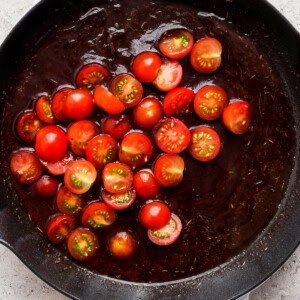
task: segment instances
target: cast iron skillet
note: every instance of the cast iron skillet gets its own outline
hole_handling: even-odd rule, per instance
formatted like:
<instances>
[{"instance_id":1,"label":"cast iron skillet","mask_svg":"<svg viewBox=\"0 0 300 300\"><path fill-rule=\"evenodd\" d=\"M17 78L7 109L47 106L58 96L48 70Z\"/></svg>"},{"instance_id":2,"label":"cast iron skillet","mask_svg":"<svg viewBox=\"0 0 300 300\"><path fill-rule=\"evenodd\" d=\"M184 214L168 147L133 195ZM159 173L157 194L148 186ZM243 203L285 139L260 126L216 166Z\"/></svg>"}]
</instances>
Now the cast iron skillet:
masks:
<instances>
[{"instance_id":1,"label":"cast iron skillet","mask_svg":"<svg viewBox=\"0 0 300 300\"><path fill-rule=\"evenodd\" d=\"M0 234L0 242L8 247L35 273L52 286L70 297L82 299L154 299L158 298L171 299L175 297L189 299L230 299L239 297L258 285L274 272L291 254L300 243L300 162L299 158L300 142L300 36L288 22L271 6L263 0L199 1L186 1L205 11L210 11L222 16L227 15L242 31L251 32L251 38L255 39L262 50L266 53L275 69L280 75L293 109L290 117L295 119L297 140L294 166L285 197L282 201L277 214L269 225L253 243L242 253L227 263L206 273L186 279L166 283L154 284L131 283L102 276L93 273L81 267L65 257L61 257L57 249L49 245L33 228L14 193L7 183L7 159L1 151L1 171ZM44 0L35 7L14 29L0 49L0 85L1 97L0 108L2 113L10 91L13 87L14 77L24 57L29 53L31 48L64 13L72 5L77 5L75 0ZM1 138L1 148L5 147L5 141ZM54 263L59 255L61 259L59 264ZM268 39L263 38L267 35Z\"/></svg>"}]
</instances>

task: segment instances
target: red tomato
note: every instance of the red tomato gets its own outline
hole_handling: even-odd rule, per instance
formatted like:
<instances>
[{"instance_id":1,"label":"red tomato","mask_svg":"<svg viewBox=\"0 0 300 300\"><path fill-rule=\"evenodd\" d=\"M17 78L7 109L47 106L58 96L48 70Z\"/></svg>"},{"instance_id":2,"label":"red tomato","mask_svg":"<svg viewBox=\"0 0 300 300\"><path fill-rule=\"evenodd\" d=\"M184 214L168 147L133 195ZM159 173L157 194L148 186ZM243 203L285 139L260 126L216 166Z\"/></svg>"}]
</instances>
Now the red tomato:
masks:
<instances>
[{"instance_id":1,"label":"red tomato","mask_svg":"<svg viewBox=\"0 0 300 300\"><path fill-rule=\"evenodd\" d=\"M47 236L50 241L57 244L62 242L67 239L67 238L73 229L75 228L76 222L75 218L71 216L60 214L50 217L50 218L47 224Z\"/></svg>"},{"instance_id":2,"label":"red tomato","mask_svg":"<svg viewBox=\"0 0 300 300\"><path fill-rule=\"evenodd\" d=\"M153 148L151 142L148 137L144 134L139 132L132 132L125 135L125 136L120 144L119 154L119 158L121 162L126 164L130 166L134 169L141 166L145 165L149 160L152 154Z\"/></svg>"},{"instance_id":3,"label":"red tomato","mask_svg":"<svg viewBox=\"0 0 300 300\"><path fill-rule=\"evenodd\" d=\"M67 188L72 192L76 194L82 194L88 191L91 187L95 181L97 176L97 172L94 166L89 162L85 160L81 159L69 163L66 171L64 175L64 182Z\"/></svg>"},{"instance_id":4,"label":"red tomato","mask_svg":"<svg viewBox=\"0 0 300 300\"><path fill-rule=\"evenodd\" d=\"M196 159L203 162L209 161L215 158L219 154L221 146L221 141L219 136L217 132L211 128L204 126L198 126L191 129L191 140L190 144L188 148L189 153Z\"/></svg>"},{"instance_id":5,"label":"red tomato","mask_svg":"<svg viewBox=\"0 0 300 300\"><path fill-rule=\"evenodd\" d=\"M132 188L130 189L124 193L118 194L113 194L108 192L104 189L102 189L101 194L101 196L103 200L107 205L116 210L122 210L126 209L131 206L134 202L136 197L136 193L134 189Z\"/></svg>"},{"instance_id":6,"label":"red tomato","mask_svg":"<svg viewBox=\"0 0 300 300\"><path fill-rule=\"evenodd\" d=\"M193 68L197 71L201 73L209 73L213 72L218 69L221 64L222 46L218 39L208 37L198 40L193 47L191 52L190 59Z\"/></svg>"},{"instance_id":7,"label":"red tomato","mask_svg":"<svg viewBox=\"0 0 300 300\"><path fill-rule=\"evenodd\" d=\"M67 133L67 137L70 148L76 155L81 156L85 156L86 152L86 147L90 140L98 134L99 134L99 130L97 126L94 122L87 120L81 120L74 123L68 128Z\"/></svg>"},{"instance_id":8,"label":"red tomato","mask_svg":"<svg viewBox=\"0 0 300 300\"><path fill-rule=\"evenodd\" d=\"M163 101L163 107L165 114L169 117L174 115L178 115L188 113L191 109L191 104L195 96L194 92L191 90L187 88L181 87L173 89L169 92L168 92Z\"/></svg>"},{"instance_id":9,"label":"red tomato","mask_svg":"<svg viewBox=\"0 0 300 300\"><path fill-rule=\"evenodd\" d=\"M154 81L153 80L153 85L158 89L162 91L169 91L173 89L179 85L182 79L182 67L178 61L174 60L169 60L165 58L164 58L161 66L158 72L158 74Z\"/></svg>"},{"instance_id":10,"label":"red tomato","mask_svg":"<svg viewBox=\"0 0 300 300\"><path fill-rule=\"evenodd\" d=\"M162 53L167 57L173 59L180 59L188 55L190 52L194 43L194 39L191 33L186 30L182 29L173 29L168 31L163 34L159 41L159 48Z\"/></svg>"},{"instance_id":11,"label":"red tomato","mask_svg":"<svg viewBox=\"0 0 300 300\"><path fill-rule=\"evenodd\" d=\"M50 124L54 124L56 121L53 114L49 97L47 96L43 96L39 97L35 105L35 110L38 117L44 122Z\"/></svg>"},{"instance_id":12,"label":"red tomato","mask_svg":"<svg viewBox=\"0 0 300 300\"><path fill-rule=\"evenodd\" d=\"M114 95L109 91L103 87L98 85L95 89L94 94L94 99L95 103L100 109L109 114L113 115L122 113L125 109L125 107L123 103Z\"/></svg>"},{"instance_id":13,"label":"red tomato","mask_svg":"<svg viewBox=\"0 0 300 300\"><path fill-rule=\"evenodd\" d=\"M115 161L117 157L118 153L118 146L116 142L111 136L102 134L93 138L88 144L86 148L86 154L87 160L91 162L96 168L102 168L108 163Z\"/></svg>"},{"instance_id":14,"label":"red tomato","mask_svg":"<svg viewBox=\"0 0 300 300\"><path fill-rule=\"evenodd\" d=\"M113 162L106 165L103 170L102 174L102 178L104 186L104 187L108 192L113 193L124 193L129 190L132 185L133 177L132 171L131 170L129 166L125 164L117 162Z\"/></svg>"},{"instance_id":15,"label":"red tomato","mask_svg":"<svg viewBox=\"0 0 300 300\"><path fill-rule=\"evenodd\" d=\"M59 181L56 179L50 176L46 175L43 175L35 184L35 191L38 197L42 198L49 199L55 196L57 192L59 184Z\"/></svg>"},{"instance_id":16,"label":"red tomato","mask_svg":"<svg viewBox=\"0 0 300 300\"><path fill-rule=\"evenodd\" d=\"M246 133L250 128L252 124L253 120L252 119L252 111L249 103L245 101L237 101L228 105L225 109L223 113L223 122L227 129L234 133L239 135L242 134Z\"/></svg>"},{"instance_id":17,"label":"red tomato","mask_svg":"<svg viewBox=\"0 0 300 300\"><path fill-rule=\"evenodd\" d=\"M37 132L36 137L35 149L39 157L43 160L47 162L55 162L59 161L63 159L66 153L67 149L67 139L64 131L60 128L56 126L50 125L51 126L46 126L42 128Z\"/></svg>"},{"instance_id":18,"label":"red tomato","mask_svg":"<svg viewBox=\"0 0 300 300\"><path fill-rule=\"evenodd\" d=\"M98 240L98 239L94 233L87 228L85 228L79 227L72 232L68 239L67 247L70 254L73 258L79 261L86 261L94 257L99 247Z\"/></svg>"},{"instance_id":19,"label":"red tomato","mask_svg":"<svg viewBox=\"0 0 300 300\"><path fill-rule=\"evenodd\" d=\"M12 173L13 176L21 183L25 184L29 184L33 183L38 180L41 176L42 172L42 167L37 157L33 152L26 150L17 150L19 151L13 153L11 157L10 164L10 169Z\"/></svg>"},{"instance_id":20,"label":"red tomato","mask_svg":"<svg viewBox=\"0 0 300 300\"><path fill-rule=\"evenodd\" d=\"M154 198L158 192L160 187L156 180L155 179L153 173L150 171L152 170L144 169L139 171L134 175L133 182L133 186L136 191L137 195L140 197L148 199Z\"/></svg>"},{"instance_id":21,"label":"red tomato","mask_svg":"<svg viewBox=\"0 0 300 300\"><path fill-rule=\"evenodd\" d=\"M125 115L120 115L116 116L109 116L101 120L103 134L104 133L108 134L117 141L121 140L127 132L131 130L132 127L130 123L129 118Z\"/></svg>"},{"instance_id":22,"label":"red tomato","mask_svg":"<svg viewBox=\"0 0 300 300\"><path fill-rule=\"evenodd\" d=\"M85 119L89 117L92 113L94 109L93 97L90 91L82 89L76 89L70 91L64 101L63 110L63 114L68 118L72 120L76 120Z\"/></svg>"},{"instance_id":23,"label":"red tomato","mask_svg":"<svg viewBox=\"0 0 300 300\"><path fill-rule=\"evenodd\" d=\"M132 69L134 74L137 78L139 80L142 82L152 82L156 77L158 73L159 68L161 67L162 61L160 57L157 53L148 51L138 54L134 59L132 65Z\"/></svg>"},{"instance_id":24,"label":"red tomato","mask_svg":"<svg viewBox=\"0 0 300 300\"><path fill-rule=\"evenodd\" d=\"M169 221L167 225L164 227L158 230L148 230L148 236L151 241L152 242L157 245L164 246L170 245L176 241L180 235L182 228L182 224L180 218L176 215L172 213Z\"/></svg>"},{"instance_id":25,"label":"red tomato","mask_svg":"<svg viewBox=\"0 0 300 300\"><path fill-rule=\"evenodd\" d=\"M57 206L60 212L70 215L75 215L79 214L82 210L84 205L81 195L78 195L73 193L66 188L68 187L62 186L59 190L57 194L56 201Z\"/></svg>"},{"instance_id":26,"label":"red tomato","mask_svg":"<svg viewBox=\"0 0 300 300\"><path fill-rule=\"evenodd\" d=\"M95 229L98 228L105 227L109 226L114 223L116 216L114 210L106 204L101 202L93 202L86 207L82 215L81 221L84 226L89 226Z\"/></svg>"},{"instance_id":27,"label":"red tomato","mask_svg":"<svg viewBox=\"0 0 300 300\"><path fill-rule=\"evenodd\" d=\"M162 118L164 114L163 111L161 102L157 99L152 97L148 97L144 99L134 108L133 115L135 122L142 128L146 129L150 129L154 127Z\"/></svg>"},{"instance_id":28,"label":"red tomato","mask_svg":"<svg viewBox=\"0 0 300 300\"><path fill-rule=\"evenodd\" d=\"M22 140L29 144L34 144L36 136L36 132L42 127L42 122L40 121L35 113L31 111L29 111L21 114L18 118L16 122L16 129L17 133Z\"/></svg>"},{"instance_id":29,"label":"red tomato","mask_svg":"<svg viewBox=\"0 0 300 300\"><path fill-rule=\"evenodd\" d=\"M164 154L157 158L155 162L153 170L155 178L160 185L166 187L172 187L177 185L182 181L184 169L185 167L184 161L179 155L175 154Z\"/></svg>"},{"instance_id":30,"label":"red tomato","mask_svg":"<svg viewBox=\"0 0 300 300\"><path fill-rule=\"evenodd\" d=\"M74 160L74 156L73 156L72 152L68 151L65 155L63 159L59 161L55 162L46 162L42 160L40 160L44 168L50 173L54 175L63 175L65 172L69 163Z\"/></svg>"},{"instance_id":31,"label":"red tomato","mask_svg":"<svg viewBox=\"0 0 300 300\"><path fill-rule=\"evenodd\" d=\"M154 138L157 145L163 152L170 153L180 153L186 149L190 141L190 133L188 129L185 124L178 119L174 118L167 118L162 120L154 130Z\"/></svg>"},{"instance_id":32,"label":"red tomato","mask_svg":"<svg viewBox=\"0 0 300 300\"><path fill-rule=\"evenodd\" d=\"M143 87L139 81L129 74L120 74L115 77L112 81L110 85L110 90L127 108L132 107L138 104L142 98L143 92Z\"/></svg>"},{"instance_id":33,"label":"red tomato","mask_svg":"<svg viewBox=\"0 0 300 300\"><path fill-rule=\"evenodd\" d=\"M126 231L120 231L122 232L118 232L109 239L108 243L108 247L111 254L113 256L119 259L124 259L130 257L133 253L135 249L135 245L136 243L134 238L133 235Z\"/></svg>"},{"instance_id":34,"label":"red tomato","mask_svg":"<svg viewBox=\"0 0 300 300\"><path fill-rule=\"evenodd\" d=\"M110 76L110 72L103 66L99 64L93 63L94 64L90 64L83 66L77 75L76 80L76 84L78 88L85 88L92 89L96 87L96 85L99 85L108 80Z\"/></svg>"},{"instance_id":35,"label":"red tomato","mask_svg":"<svg viewBox=\"0 0 300 300\"><path fill-rule=\"evenodd\" d=\"M65 88L61 89L55 93L52 99L52 110L54 115L57 120L62 121L66 121L67 119L63 112L64 102L69 92L73 90L74 89L68 88Z\"/></svg>"},{"instance_id":36,"label":"red tomato","mask_svg":"<svg viewBox=\"0 0 300 300\"><path fill-rule=\"evenodd\" d=\"M156 230L164 227L169 221L171 217L171 214L169 209L167 205L159 201L154 201L152 202L146 203L141 209L139 213L139 220L142 225L148 229Z\"/></svg>"}]
</instances>

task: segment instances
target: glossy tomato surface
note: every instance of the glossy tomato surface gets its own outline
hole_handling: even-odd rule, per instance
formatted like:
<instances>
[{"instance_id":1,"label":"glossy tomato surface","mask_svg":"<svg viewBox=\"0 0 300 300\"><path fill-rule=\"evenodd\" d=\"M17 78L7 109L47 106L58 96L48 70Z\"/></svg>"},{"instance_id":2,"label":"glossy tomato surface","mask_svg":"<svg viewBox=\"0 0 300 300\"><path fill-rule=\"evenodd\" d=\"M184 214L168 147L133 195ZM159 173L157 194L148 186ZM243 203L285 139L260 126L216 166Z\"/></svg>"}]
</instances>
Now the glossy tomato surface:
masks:
<instances>
[{"instance_id":1,"label":"glossy tomato surface","mask_svg":"<svg viewBox=\"0 0 300 300\"><path fill-rule=\"evenodd\" d=\"M59 183L59 182L56 178L46 175L44 175L36 182L34 188L37 196L43 199L50 199L56 195L58 189Z\"/></svg>"},{"instance_id":2,"label":"glossy tomato surface","mask_svg":"<svg viewBox=\"0 0 300 300\"><path fill-rule=\"evenodd\" d=\"M134 202L136 198L136 194L135 190L132 188L130 189L124 193L113 194L108 192L104 189L102 189L101 194L101 196L104 202L109 206L115 210L122 210L126 209L131 206Z\"/></svg>"},{"instance_id":3,"label":"glossy tomato surface","mask_svg":"<svg viewBox=\"0 0 300 300\"><path fill-rule=\"evenodd\" d=\"M125 115L120 115L116 116L109 116L101 120L101 124L103 133L109 134L111 137L117 141L121 140L127 132L129 132L132 128L129 118Z\"/></svg>"},{"instance_id":4,"label":"glossy tomato surface","mask_svg":"<svg viewBox=\"0 0 300 300\"><path fill-rule=\"evenodd\" d=\"M60 121L66 121L67 119L63 112L64 102L69 92L72 91L72 88L62 88L55 93L52 99L52 103L51 104L53 113L56 119Z\"/></svg>"},{"instance_id":5,"label":"glossy tomato surface","mask_svg":"<svg viewBox=\"0 0 300 300\"><path fill-rule=\"evenodd\" d=\"M132 234L127 231L119 231L111 237L110 238L108 242L108 248L110 252L111 255L119 259L124 259L130 257L133 253L135 249L135 245L136 245L135 239Z\"/></svg>"},{"instance_id":6,"label":"glossy tomato surface","mask_svg":"<svg viewBox=\"0 0 300 300\"><path fill-rule=\"evenodd\" d=\"M74 160L74 156L71 151L67 151L67 152L63 158L64 159L54 162L47 162L40 159L41 162L44 168L50 173L54 175L63 175L65 172L69 163Z\"/></svg>"},{"instance_id":7,"label":"glossy tomato surface","mask_svg":"<svg viewBox=\"0 0 300 300\"><path fill-rule=\"evenodd\" d=\"M160 188L160 187L153 174L151 170L147 169L143 169L134 174L133 182L133 186L138 196L143 198L148 199L154 198L157 194Z\"/></svg>"},{"instance_id":8,"label":"glossy tomato surface","mask_svg":"<svg viewBox=\"0 0 300 300\"><path fill-rule=\"evenodd\" d=\"M39 97L35 105L35 109L37 116L38 114L39 119L43 121L44 123L53 124L56 122L52 109L49 97L47 96L43 96Z\"/></svg>"}]
</instances>

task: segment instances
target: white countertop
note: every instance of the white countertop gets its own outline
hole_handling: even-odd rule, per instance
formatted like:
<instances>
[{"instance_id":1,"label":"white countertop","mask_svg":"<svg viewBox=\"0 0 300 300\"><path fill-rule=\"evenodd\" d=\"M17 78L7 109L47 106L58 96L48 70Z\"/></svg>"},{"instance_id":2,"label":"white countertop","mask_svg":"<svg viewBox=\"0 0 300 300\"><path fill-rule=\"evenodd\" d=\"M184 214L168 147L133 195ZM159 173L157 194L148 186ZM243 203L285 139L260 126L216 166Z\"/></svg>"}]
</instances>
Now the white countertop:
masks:
<instances>
[{"instance_id":1,"label":"white countertop","mask_svg":"<svg viewBox=\"0 0 300 300\"><path fill-rule=\"evenodd\" d=\"M15 255L0 244L0 299L6 300L10 299L15 300L27 299L32 300L36 299L59 300L68 299L42 281L28 269L24 265ZM250 300L270 299L275 300L279 299L290 300L300 300L300 246L298 249L282 267L267 281L261 286L251 293ZM0 44L13 27L30 8L40 0L0 0ZM279 9L296 28L300 31L300 0L269 0L273 5Z\"/></svg>"}]
</instances>

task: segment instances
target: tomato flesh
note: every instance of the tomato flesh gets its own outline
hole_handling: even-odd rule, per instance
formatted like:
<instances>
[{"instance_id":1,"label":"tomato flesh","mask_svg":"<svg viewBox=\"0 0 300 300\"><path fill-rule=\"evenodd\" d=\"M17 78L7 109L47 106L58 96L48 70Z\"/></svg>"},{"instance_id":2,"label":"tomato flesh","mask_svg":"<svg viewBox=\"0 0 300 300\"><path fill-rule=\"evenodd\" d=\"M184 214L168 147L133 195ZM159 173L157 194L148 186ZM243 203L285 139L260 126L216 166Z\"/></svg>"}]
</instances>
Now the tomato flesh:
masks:
<instances>
[{"instance_id":1,"label":"tomato flesh","mask_svg":"<svg viewBox=\"0 0 300 300\"><path fill-rule=\"evenodd\" d=\"M68 151L65 155L62 160L54 162L47 162L40 159L40 161L45 169L50 173L54 175L63 175L65 172L69 163L74 160L74 156L71 151Z\"/></svg>"},{"instance_id":2,"label":"tomato flesh","mask_svg":"<svg viewBox=\"0 0 300 300\"><path fill-rule=\"evenodd\" d=\"M51 106L49 97L47 96L42 96L40 97L39 97L36 103L35 108L36 113L40 120L42 120L44 123L53 124L56 122Z\"/></svg>"},{"instance_id":3,"label":"tomato flesh","mask_svg":"<svg viewBox=\"0 0 300 300\"><path fill-rule=\"evenodd\" d=\"M53 113L56 119L60 121L66 121L67 119L63 112L64 102L69 92L73 90L70 88L63 88L61 89L55 93L52 99L52 105L51 103Z\"/></svg>"},{"instance_id":4,"label":"tomato flesh","mask_svg":"<svg viewBox=\"0 0 300 300\"><path fill-rule=\"evenodd\" d=\"M46 175L43 175L35 184L35 191L37 196L44 199L50 199L55 196L58 189L59 183L60 182L56 179L50 176Z\"/></svg>"},{"instance_id":5,"label":"tomato flesh","mask_svg":"<svg viewBox=\"0 0 300 300\"><path fill-rule=\"evenodd\" d=\"M134 202L136 198L136 194L135 190L132 188L130 189L124 193L113 194L108 192L104 189L102 189L101 194L101 196L103 200L107 205L116 210L122 210L126 209L131 206Z\"/></svg>"},{"instance_id":6,"label":"tomato flesh","mask_svg":"<svg viewBox=\"0 0 300 300\"><path fill-rule=\"evenodd\" d=\"M117 116L109 116L101 120L102 128L103 133L109 134L112 138L118 141L122 139L126 133L130 131L132 127L130 123L129 118L125 115L119 115Z\"/></svg>"},{"instance_id":7,"label":"tomato flesh","mask_svg":"<svg viewBox=\"0 0 300 300\"><path fill-rule=\"evenodd\" d=\"M135 245L136 243L134 238L133 235L126 231L121 231L119 232L118 232L109 239L108 246L111 255L119 259L124 259L130 257L133 253L135 249Z\"/></svg>"},{"instance_id":8,"label":"tomato flesh","mask_svg":"<svg viewBox=\"0 0 300 300\"><path fill-rule=\"evenodd\" d=\"M138 196L143 198L148 199L154 198L157 194L160 188L160 187L155 178L151 170L146 169L138 171L134 176L133 181L133 186Z\"/></svg>"}]
</instances>

